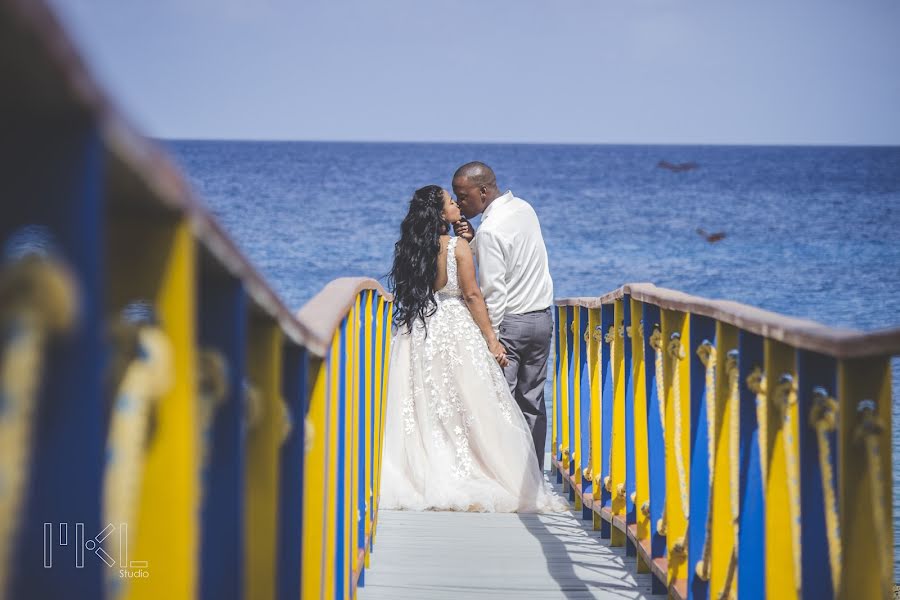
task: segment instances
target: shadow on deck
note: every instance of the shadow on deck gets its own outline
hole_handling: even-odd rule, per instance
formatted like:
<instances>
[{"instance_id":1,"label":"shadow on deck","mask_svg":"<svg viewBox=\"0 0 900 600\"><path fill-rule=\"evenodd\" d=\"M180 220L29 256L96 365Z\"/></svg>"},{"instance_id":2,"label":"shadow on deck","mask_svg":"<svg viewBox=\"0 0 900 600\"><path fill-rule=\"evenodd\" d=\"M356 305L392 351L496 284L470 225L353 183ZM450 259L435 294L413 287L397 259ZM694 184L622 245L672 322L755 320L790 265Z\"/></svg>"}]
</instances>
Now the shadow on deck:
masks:
<instances>
[{"instance_id":1,"label":"shadow on deck","mask_svg":"<svg viewBox=\"0 0 900 600\"><path fill-rule=\"evenodd\" d=\"M648 597L651 589L651 575L636 573L635 558L625 556L625 548L614 548L592 531L590 521L583 521L575 511L553 514L511 514L379 511L379 538L372 556L373 569L366 572L366 587L360 590L360 600L527 598L585 599L589 598L630 599Z\"/></svg>"}]
</instances>

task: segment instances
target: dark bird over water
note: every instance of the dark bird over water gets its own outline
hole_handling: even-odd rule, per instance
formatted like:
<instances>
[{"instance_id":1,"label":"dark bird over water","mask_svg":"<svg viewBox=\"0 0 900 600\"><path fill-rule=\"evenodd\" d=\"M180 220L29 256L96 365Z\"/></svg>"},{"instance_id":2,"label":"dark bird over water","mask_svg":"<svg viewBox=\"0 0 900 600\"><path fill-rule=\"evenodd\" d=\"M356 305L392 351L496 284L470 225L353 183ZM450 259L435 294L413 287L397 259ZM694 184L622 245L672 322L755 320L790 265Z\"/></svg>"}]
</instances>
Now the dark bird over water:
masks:
<instances>
[{"instance_id":1,"label":"dark bird over water","mask_svg":"<svg viewBox=\"0 0 900 600\"><path fill-rule=\"evenodd\" d=\"M672 163L665 160L658 161L657 167L666 169L675 172L684 172L696 169L700 166L696 162L677 163Z\"/></svg>"},{"instance_id":2,"label":"dark bird over water","mask_svg":"<svg viewBox=\"0 0 900 600\"><path fill-rule=\"evenodd\" d=\"M714 243L720 241L726 237L726 233L723 231L713 233L709 233L702 228L698 228L696 231L698 234L705 238L707 242Z\"/></svg>"}]
</instances>

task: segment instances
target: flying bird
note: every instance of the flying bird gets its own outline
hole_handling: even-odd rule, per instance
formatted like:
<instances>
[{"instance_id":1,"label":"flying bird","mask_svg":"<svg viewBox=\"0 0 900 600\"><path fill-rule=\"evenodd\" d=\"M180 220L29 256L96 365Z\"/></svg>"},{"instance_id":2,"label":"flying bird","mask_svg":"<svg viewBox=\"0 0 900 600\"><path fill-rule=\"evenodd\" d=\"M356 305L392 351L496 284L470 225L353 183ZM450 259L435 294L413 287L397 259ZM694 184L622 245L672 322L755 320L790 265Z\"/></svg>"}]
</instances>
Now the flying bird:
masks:
<instances>
[{"instance_id":1,"label":"flying bird","mask_svg":"<svg viewBox=\"0 0 900 600\"><path fill-rule=\"evenodd\" d=\"M702 228L698 228L696 231L700 236L704 237L707 242L714 243L720 241L726 237L726 233L723 231L713 233L709 233Z\"/></svg>"},{"instance_id":2,"label":"flying bird","mask_svg":"<svg viewBox=\"0 0 900 600\"><path fill-rule=\"evenodd\" d=\"M672 163L666 160L662 160L658 162L657 167L666 169L675 172L684 172L696 169L700 166L696 162L676 163Z\"/></svg>"}]
</instances>

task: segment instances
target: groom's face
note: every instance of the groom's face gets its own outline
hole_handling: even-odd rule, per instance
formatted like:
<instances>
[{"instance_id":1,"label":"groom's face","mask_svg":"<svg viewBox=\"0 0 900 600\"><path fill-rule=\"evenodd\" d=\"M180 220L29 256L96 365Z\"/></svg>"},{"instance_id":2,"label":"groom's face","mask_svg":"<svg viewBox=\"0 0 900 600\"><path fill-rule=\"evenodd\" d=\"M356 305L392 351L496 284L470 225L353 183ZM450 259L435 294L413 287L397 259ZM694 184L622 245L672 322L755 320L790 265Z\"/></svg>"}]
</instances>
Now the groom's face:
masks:
<instances>
[{"instance_id":1,"label":"groom's face","mask_svg":"<svg viewBox=\"0 0 900 600\"><path fill-rule=\"evenodd\" d=\"M453 180L452 185L460 210L466 218L473 218L482 212L482 207L483 191L481 186L476 185L466 178L459 177Z\"/></svg>"}]
</instances>

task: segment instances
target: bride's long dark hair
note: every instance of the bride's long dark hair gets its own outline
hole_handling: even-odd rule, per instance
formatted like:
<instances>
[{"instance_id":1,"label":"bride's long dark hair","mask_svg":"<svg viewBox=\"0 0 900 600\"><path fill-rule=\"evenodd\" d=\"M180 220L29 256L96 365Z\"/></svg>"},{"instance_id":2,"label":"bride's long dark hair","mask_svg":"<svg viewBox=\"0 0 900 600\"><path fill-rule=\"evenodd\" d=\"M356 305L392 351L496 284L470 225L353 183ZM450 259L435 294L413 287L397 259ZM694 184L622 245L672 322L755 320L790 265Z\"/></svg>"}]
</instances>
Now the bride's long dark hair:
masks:
<instances>
[{"instance_id":1,"label":"bride's long dark hair","mask_svg":"<svg viewBox=\"0 0 900 600\"><path fill-rule=\"evenodd\" d=\"M394 322L398 327L405 326L409 331L417 319L424 324L426 318L435 313L436 305L433 287L438 272L438 256L440 252L440 236L449 230L442 216L445 201L443 189L435 185L428 185L417 190L410 201L407 215L402 221L400 239L395 243L393 264L388 279L388 285L394 296Z\"/></svg>"}]
</instances>

